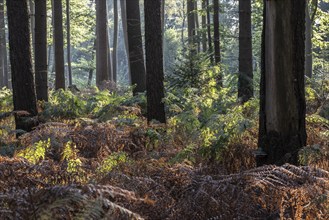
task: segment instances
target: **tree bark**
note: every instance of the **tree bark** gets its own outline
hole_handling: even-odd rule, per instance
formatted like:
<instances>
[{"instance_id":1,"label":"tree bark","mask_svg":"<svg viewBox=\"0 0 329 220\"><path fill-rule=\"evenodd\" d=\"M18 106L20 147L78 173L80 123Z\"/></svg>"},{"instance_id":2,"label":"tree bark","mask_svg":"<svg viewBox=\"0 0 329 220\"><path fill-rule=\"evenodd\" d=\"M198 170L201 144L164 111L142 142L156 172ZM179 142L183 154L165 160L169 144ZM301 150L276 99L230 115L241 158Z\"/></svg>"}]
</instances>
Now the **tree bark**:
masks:
<instances>
[{"instance_id":1,"label":"tree bark","mask_svg":"<svg viewBox=\"0 0 329 220\"><path fill-rule=\"evenodd\" d=\"M30 17L30 30L31 28L30 32L32 37L32 46L31 44L32 50L32 64L34 60L35 50L35 21L36 23L35 14L35 2L33 0L29 0L29 7L30 11L29 9L30 15L29 13Z\"/></svg>"},{"instance_id":2,"label":"tree bark","mask_svg":"<svg viewBox=\"0 0 329 220\"><path fill-rule=\"evenodd\" d=\"M208 44L208 50L210 54L210 59L211 63L214 63L213 50L212 41L213 41L211 33L211 24L210 7L209 0L206 0L207 16L207 28Z\"/></svg>"},{"instance_id":3,"label":"tree bark","mask_svg":"<svg viewBox=\"0 0 329 220\"><path fill-rule=\"evenodd\" d=\"M56 71L55 80L55 88L56 90L61 89L65 89L65 81L64 60L64 49L63 32L63 28L62 1L56 0L52 0L53 4L53 11L54 27L53 25L54 33L54 43L55 65L55 73Z\"/></svg>"},{"instance_id":4,"label":"tree bark","mask_svg":"<svg viewBox=\"0 0 329 220\"><path fill-rule=\"evenodd\" d=\"M219 64L221 61L220 41L219 21L219 0L213 0L214 6L214 15L213 19L214 25L214 50L215 60L215 64Z\"/></svg>"},{"instance_id":5,"label":"tree bark","mask_svg":"<svg viewBox=\"0 0 329 220\"><path fill-rule=\"evenodd\" d=\"M265 27L263 37L262 53L263 57L261 87L260 93L261 97L260 118L259 147L266 152L267 156L258 160L258 165L267 164L279 164L288 163L297 164L298 160L298 150L306 144L305 117L305 99L304 76L305 46L305 1L295 0L287 1L265 1Z\"/></svg>"},{"instance_id":6,"label":"tree bark","mask_svg":"<svg viewBox=\"0 0 329 220\"><path fill-rule=\"evenodd\" d=\"M203 52L207 52L207 18L206 14L207 10L206 0L202 0L202 13L203 11L202 16L202 48Z\"/></svg>"},{"instance_id":7,"label":"tree bark","mask_svg":"<svg viewBox=\"0 0 329 220\"><path fill-rule=\"evenodd\" d=\"M131 84L131 76L130 70L129 53L128 39L127 26L127 17L126 8L126 4L125 0L120 0L121 17L123 33L125 49L126 54L127 58L128 72L129 81Z\"/></svg>"},{"instance_id":8,"label":"tree bark","mask_svg":"<svg viewBox=\"0 0 329 220\"><path fill-rule=\"evenodd\" d=\"M107 4L106 0L96 0L96 34L97 38L96 43L96 86L100 86L103 81L105 81L109 80L108 69L108 41L107 34L108 36L107 29Z\"/></svg>"},{"instance_id":9,"label":"tree bark","mask_svg":"<svg viewBox=\"0 0 329 220\"><path fill-rule=\"evenodd\" d=\"M314 10L310 10L309 4L310 0L307 0L306 7L305 6L306 15L305 13L306 18L306 22L305 41L305 75L310 78L312 77L313 69L313 47L312 43L313 31L313 26L315 15L317 11L318 5L318 0L312 0L311 7Z\"/></svg>"},{"instance_id":10,"label":"tree bark","mask_svg":"<svg viewBox=\"0 0 329 220\"><path fill-rule=\"evenodd\" d=\"M239 0L239 67L238 90L238 96L241 100L242 104L243 103L249 100L253 97L253 78L252 55L252 45L251 22L251 0Z\"/></svg>"},{"instance_id":11,"label":"tree bark","mask_svg":"<svg viewBox=\"0 0 329 220\"><path fill-rule=\"evenodd\" d=\"M195 54L196 52L196 33L195 8L194 0L187 0L187 14L188 32L188 38L190 50L192 54Z\"/></svg>"},{"instance_id":12,"label":"tree bark","mask_svg":"<svg viewBox=\"0 0 329 220\"><path fill-rule=\"evenodd\" d=\"M67 35L67 56L68 70L69 86L72 86L73 82L72 77L71 58L71 39L70 34L71 30L70 25L70 0L66 0L66 17Z\"/></svg>"},{"instance_id":13,"label":"tree bark","mask_svg":"<svg viewBox=\"0 0 329 220\"><path fill-rule=\"evenodd\" d=\"M110 81L113 81L112 60L111 43L112 45L111 38L111 34L109 25L107 23L107 40L108 56L108 77ZM110 6L110 2L109 0L105 0L107 1L107 21L110 20L109 16Z\"/></svg>"},{"instance_id":14,"label":"tree bark","mask_svg":"<svg viewBox=\"0 0 329 220\"><path fill-rule=\"evenodd\" d=\"M46 0L35 0L35 57L35 74L36 94L38 100L48 101L48 81L47 58L47 5Z\"/></svg>"},{"instance_id":15,"label":"tree bark","mask_svg":"<svg viewBox=\"0 0 329 220\"><path fill-rule=\"evenodd\" d=\"M8 0L7 3L7 10L9 33L10 59L11 63L12 75L13 97L14 109L16 111L23 110L29 112L31 116L35 116L37 114L36 97L34 86L34 83L32 67L31 46L30 38L29 19L28 5L26 0ZM34 125L25 121L23 117L16 116L15 119L17 129L22 129L26 131L30 131Z\"/></svg>"},{"instance_id":16,"label":"tree bark","mask_svg":"<svg viewBox=\"0 0 329 220\"><path fill-rule=\"evenodd\" d=\"M146 77L144 61L143 43L142 42L141 28L140 13L139 0L130 0L126 2L127 24L128 41L129 55L130 68L131 80L132 85L137 85L133 90L133 94L135 95L142 92L146 92Z\"/></svg>"},{"instance_id":17,"label":"tree bark","mask_svg":"<svg viewBox=\"0 0 329 220\"><path fill-rule=\"evenodd\" d=\"M147 81L147 114L148 122L156 120L162 123L166 123L164 104L162 100L164 97L164 87L163 80L164 82L163 61L163 48L161 18L161 1L145 0L144 4L145 20L145 37L146 59Z\"/></svg>"},{"instance_id":18,"label":"tree bark","mask_svg":"<svg viewBox=\"0 0 329 220\"><path fill-rule=\"evenodd\" d=\"M5 35L3 35L2 30L5 29L4 14L4 0L0 0L0 88L4 87L5 86L4 67L4 57L5 55L3 50L4 48L4 41Z\"/></svg>"},{"instance_id":19,"label":"tree bark","mask_svg":"<svg viewBox=\"0 0 329 220\"><path fill-rule=\"evenodd\" d=\"M118 6L117 1L113 1L114 20L114 25L113 42L113 53L112 57L113 75L113 80L116 84L117 80L117 56L118 38Z\"/></svg>"},{"instance_id":20,"label":"tree bark","mask_svg":"<svg viewBox=\"0 0 329 220\"><path fill-rule=\"evenodd\" d=\"M91 86L92 81L93 77L94 68L92 66L89 70L88 81L88 86ZM94 45L92 51L92 58L91 62L93 62L95 58L96 42L96 38L94 41Z\"/></svg>"}]
</instances>

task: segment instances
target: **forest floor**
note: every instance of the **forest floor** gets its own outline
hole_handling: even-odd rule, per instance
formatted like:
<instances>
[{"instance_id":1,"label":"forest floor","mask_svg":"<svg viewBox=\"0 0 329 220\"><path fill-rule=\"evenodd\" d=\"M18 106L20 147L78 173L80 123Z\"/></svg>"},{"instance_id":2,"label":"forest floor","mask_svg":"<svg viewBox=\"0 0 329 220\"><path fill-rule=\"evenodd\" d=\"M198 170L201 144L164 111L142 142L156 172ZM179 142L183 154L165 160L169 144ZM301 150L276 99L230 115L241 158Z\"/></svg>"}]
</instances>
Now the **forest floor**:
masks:
<instances>
[{"instance_id":1,"label":"forest floor","mask_svg":"<svg viewBox=\"0 0 329 220\"><path fill-rule=\"evenodd\" d=\"M329 141L323 133L328 133L329 125L327 121L319 120L308 120L308 148L303 150L304 158L308 165L296 167L292 165L256 167L253 152L257 146L257 127L248 129L221 152L222 159L210 162L195 152L190 152L189 156L184 156L188 150L186 144L188 138L174 128L154 123L149 126L138 107L118 106L115 114L128 114L136 116L133 123L121 120L100 120L94 117L74 118L56 118L46 119L32 131L24 134L18 139L6 128L13 127L13 118L7 118L1 121L1 151L4 156L0 158L0 219L217 219L329 219Z\"/></svg>"}]
</instances>

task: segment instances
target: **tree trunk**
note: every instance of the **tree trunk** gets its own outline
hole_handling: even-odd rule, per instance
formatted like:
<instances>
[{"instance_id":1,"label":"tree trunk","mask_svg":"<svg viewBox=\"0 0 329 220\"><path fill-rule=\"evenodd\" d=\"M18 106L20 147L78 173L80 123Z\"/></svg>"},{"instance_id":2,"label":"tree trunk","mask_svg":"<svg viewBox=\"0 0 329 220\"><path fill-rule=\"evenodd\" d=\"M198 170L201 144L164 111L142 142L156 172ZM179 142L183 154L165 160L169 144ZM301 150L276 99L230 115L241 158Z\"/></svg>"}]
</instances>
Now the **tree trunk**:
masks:
<instances>
[{"instance_id":1,"label":"tree trunk","mask_svg":"<svg viewBox=\"0 0 329 220\"><path fill-rule=\"evenodd\" d=\"M207 30L206 32L207 28L207 18L206 13L207 9L206 0L202 0L202 13L203 11L202 16L202 48L203 52L207 52Z\"/></svg>"},{"instance_id":2,"label":"tree trunk","mask_svg":"<svg viewBox=\"0 0 329 220\"><path fill-rule=\"evenodd\" d=\"M187 0L187 14L188 32L188 38L190 50L192 54L195 54L196 52L196 33L195 8L194 0Z\"/></svg>"},{"instance_id":3,"label":"tree trunk","mask_svg":"<svg viewBox=\"0 0 329 220\"><path fill-rule=\"evenodd\" d=\"M36 16L35 23L35 74L36 94L38 100L48 101L48 81L47 58L47 5L46 0L35 0L35 18Z\"/></svg>"},{"instance_id":4,"label":"tree trunk","mask_svg":"<svg viewBox=\"0 0 329 220\"><path fill-rule=\"evenodd\" d=\"M162 39L161 14L161 1L145 0L144 4L145 22L145 37L146 59L147 81L147 114L148 122L156 120L162 123L166 123L164 104L162 100L164 97L164 87L163 80L164 82L163 61L163 43Z\"/></svg>"},{"instance_id":5,"label":"tree trunk","mask_svg":"<svg viewBox=\"0 0 329 220\"><path fill-rule=\"evenodd\" d=\"M127 58L128 72L129 81L131 84L131 78L129 57L129 50L128 41L127 24L127 19L126 8L126 4L125 0L120 0L121 17L123 33L125 49L126 54Z\"/></svg>"},{"instance_id":6,"label":"tree trunk","mask_svg":"<svg viewBox=\"0 0 329 220\"><path fill-rule=\"evenodd\" d=\"M108 41L107 34L108 36L107 29L107 4L106 0L96 0L96 34L97 38L96 43L96 86L100 86L103 81L105 81L109 80L108 69Z\"/></svg>"},{"instance_id":7,"label":"tree trunk","mask_svg":"<svg viewBox=\"0 0 329 220\"><path fill-rule=\"evenodd\" d=\"M8 0L7 3L7 10L9 33L10 59L11 63L12 75L13 97L14 109L16 111L23 110L29 112L31 116L35 116L37 113L36 99L32 67L31 48L29 24L29 18L27 0ZM17 129L22 129L29 132L35 124L27 123L25 119L16 115L15 120Z\"/></svg>"},{"instance_id":8,"label":"tree trunk","mask_svg":"<svg viewBox=\"0 0 329 220\"><path fill-rule=\"evenodd\" d=\"M72 86L73 82L72 77L71 58L71 48L70 31L71 33L70 24L70 0L66 0L66 17L67 35L67 56L68 70L69 86Z\"/></svg>"},{"instance_id":9,"label":"tree trunk","mask_svg":"<svg viewBox=\"0 0 329 220\"><path fill-rule=\"evenodd\" d=\"M33 0L29 0L30 18L30 31L32 38L32 64L34 60L34 58L33 60L35 53L35 21L36 23L35 14L35 2Z\"/></svg>"},{"instance_id":10,"label":"tree trunk","mask_svg":"<svg viewBox=\"0 0 329 220\"><path fill-rule=\"evenodd\" d=\"M107 40L108 56L108 77L110 81L113 81L113 77L112 64L112 60L111 45L112 41L111 43L111 37L110 28L108 24L107 27ZM109 17L110 5L109 0L105 0L107 1L107 21L111 19Z\"/></svg>"},{"instance_id":11,"label":"tree trunk","mask_svg":"<svg viewBox=\"0 0 329 220\"><path fill-rule=\"evenodd\" d=\"M305 117L305 99L304 76L305 46L305 1L295 0L287 1L265 1L265 27L263 37L263 59L260 96L261 94L260 118L259 147L266 152L267 156L258 160L258 165L267 164L279 164L288 163L297 164L298 160L297 158L298 150L306 144Z\"/></svg>"},{"instance_id":12,"label":"tree trunk","mask_svg":"<svg viewBox=\"0 0 329 220\"><path fill-rule=\"evenodd\" d=\"M201 50L201 45L199 37L201 36L200 31L199 17L198 8L198 1L196 0L194 0L194 11L195 21L196 37L195 41L196 41L198 52L202 51Z\"/></svg>"},{"instance_id":13,"label":"tree trunk","mask_svg":"<svg viewBox=\"0 0 329 220\"><path fill-rule=\"evenodd\" d=\"M146 88L146 78L144 62L143 47L141 31L140 13L139 0L126 0L127 23L128 43L131 80L132 85L136 85L133 91L134 96L138 93L145 92Z\"/></svg>"},{"instance_id":14,"label":"tree trunk","mask_svg":"<svg viewBox=\"0 0 329 220\"><path fill-rule=\"evenodd\" d=\"M251 22L251 0L239 0L239 68L238 91L238 96L243 103L249 100L253 97L253 78L252 55L252 45Z\"/></svg>"},{"instance_id":15,"label":"tree trunk","mask_svg":"<svg viewBox=\"0 0 329 220\"><path fill-rule=\"evenodd\" d=\"M4 40L5 36L2 34L2 30L5 29L4 14L4 0L0 0L0 88L1 88L5 86L4 71L4 57L5 55L3 50L4 48Z\"/></svg>"},{"instance_id":16,"label":"tree trunk","mask_svg":"<svg viewBox=\"0 0 329 220\"><path fill-rule=\"evenodd\" d=\"M310 0L307 0L306 7L305 6L306 15L305 13L306 18L306 22L305 41L305 75L309 77L310 78L312 77L313 69L313 53L312 55L313 49L312 41L313 33L313 26L315 15L317 11L318 5L318 0L312 0L311 7L314 10L310 10L309 4Z\"/></svg>"},{"instance_id":17,"label":"tree trunk","mask_svg":"<svg viewBox=\"0 0 329 220\"><path fill-rule=\"evenodd\" d=\"M218 64L221 62L220 42L220 38L219 23L219 0L213 0L214 6L214 16L213 20L214 24L214 49L215 59L215 63Z\"/></svg>"},{"instance_id":18,"label":"tree trunk","mask_svg":"<svg viewBox=\"0 0 329 220\"><path fill-rule=\"evenodd\" d=\"M206 0L207 14L207 27L208 43L208 50L211 55L210 56L211 63L214 63L214 58L212 52L213 54L212 40L213 42L211 34L211 24L210 7L209 0Z\"/></svg>"},{"instance_id":19,"label":"tree trunk","mask_svg":"<svg viewBox=\"0 0 329 220\"><path fill-rule=\"evenodd\" d=\"M88 81L88 86L92 86L91 85L93 77L94 68L92 66L89 70ZM92 59L91 61L92 63L95 58L96 42L96 38L94 41L94 45L92 51Z\"/></svg>"},{"instance_id":20,"label":"tree trunk","mask_svg":"<svg viewBox=\"0 0 329 220\"><path fill-rule=\"evenodd\" d=\"M64 60L64 53L63 32L63 28L62 1L56 0L52 0L53 4L53 14L54 24L53 28L54 32L54 43L55 65L55 73L56 71L55 80L55 88L56 90L61 89L65 89L65 81Z\"/></svg>"},{"instance_id":21,"label":"tree trunk","mask_svg":"<svg viewBox=\"0 0 329 220\"><path fill-rule=\"evenodd\" d=\"M117 1L115 1L113 2L114 20L114 25L113 42L113 53L112 57L113 75L113 80L116 84L117 80L117 56L118 38L118 6Z\"/></svg>"}]
</instances>

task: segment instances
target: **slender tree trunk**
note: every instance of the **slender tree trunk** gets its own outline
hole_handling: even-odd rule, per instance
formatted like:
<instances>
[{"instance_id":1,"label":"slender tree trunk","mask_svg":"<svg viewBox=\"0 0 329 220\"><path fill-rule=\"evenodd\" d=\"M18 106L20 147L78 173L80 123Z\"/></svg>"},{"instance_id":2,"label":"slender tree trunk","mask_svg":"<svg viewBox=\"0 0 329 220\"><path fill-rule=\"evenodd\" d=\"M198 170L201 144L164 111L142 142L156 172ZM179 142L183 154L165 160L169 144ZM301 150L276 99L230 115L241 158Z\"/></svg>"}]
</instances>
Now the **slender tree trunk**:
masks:
<instances>
[{"instance_id":1,"label":"slender tree trunk","mask_svg":"<svg viewBox=\"0 0 329 220\"><path fill-rule=\"evenodd\" d=\"M263 57L261 87L260 96L261 94L259 145L266 152L267 156L258 160L258 165L267 164L280 164L287 163L297 164L297 160L298 150L306 144L305 117L305 98L304 75L305 47L305 1L295 0L287 1L265 1L265 31L263 35Z\"/></svg>"},{"instance_id":2,"label":"slender tree trunk","mask_svg":"<svg viewBox=\"0 0 329 220\"><path fill-rule=\"evenodd\" d=\"M108 74L109 80L113 81L112 60L111 43L111 39L110 28L108 24L107 27L107 40L108 56ZM107 20L109 20L109 18L110 4L108 0L107 5Z\"/></svg>"},{"instance_id":3,"label":"slender tree trunk","mask_svg":"<svg viewBox=\"0 0 329 220\"><path fill-rule=\"evenodd\" d=\"M96 34L97 38L96 43L96 85L99 86L101 85L103 81L105 81L109 80L108 69L108 41L107 34L108 36L107 29L107 4L106 0L96 0Z\"/></svg>"},{"instance_id":4,"label":"slender tree trunk","mask_svg":"<svg viewBox=\"0 0 329 220\"><path fill-rule=\"evenodd\" d=\"M88 82L88 86L91 86L92 81L93 77L94 68L92 66L89 70ZM94 44L92 52L92 63L95 58L96 42L96 38L94 41Z\"/></svg>"},{"instance_id":5,"label":"slender tree trunk","mask_svg":"<svg viewBox=\"0 0 329 220\"><path fill-rule=\"evenodd\" d=\"M251 22L251 0L240 0L239 3L239 69L238 92L238 96L243 103L249 100L253 97L253 78L252 55L252 45Z\"/></svg>"},{"instance_id":6,"label":"slender tree trunk","mask_svg":"<svg viewBox=\"0 0 329 220\"><path fill-rule=\"evenodd\" d=\"M114 20L114 25L113 42L113 54L112 58L113 62L112 61L113 69L113 80L116 84L117 80L117 56L118 38L118 6L117 1L115 1L113 2Z\"/></svg>"},{"instance_id":7,"label":"slender tree trunk","mask_svg":"<svg viewBox=\"0 0 329 220\"><path fill-rule=\"evenodd\" d=\"M34 87L34 83L32 67L31 48L30 36L29 21L28 6L26 0L8 0L7 3L7 9L9 33L10 59L11 60L12 76L13 96L14 110L24 110L30 113L31 117L37 115L36 96ZM22 129L29 132L35 124L29 123L22 118L16 115L15 120L17 129Z\"/></svg>"},{"instance_id":8,"label":"slender tree trunk","mask_svg":"<svg viewBox=\"0 0 329 220\"><path fill-rule=\"evenodd\" d=\"M220 39L219 22L219 0L213 0L214 6L214 16L213 20L214 24L214 47L215 59L215 63L218 64L221 62L221 58L220 43Z\"/></svg>"},{"instance_id":9,"label":"slender tree trunk","mask_svg":"<svg viewBox=\"0 0 329 220\"><path fill-rule=\"evenodd\" d=\"M212 43L213 41L211 33L211 24L210 7L209 0L206 0L207 12L207 27L208 43L208 50L211 55L210 57L211 63L214 63L214 58L212 52L213 54L213 48Z\"/></svg>"},{"instance_id":10,"label":"slender tree trunk","mask_svg":"<svg viewBox=\"0 0 329 220\"><path fill-rule=\"evenodd\" d=\"M48 101L48 81L47 58L47 4L46 0L35 0L35 48L35 77L36 91L37 99L40 100Z\"/></svg>"},{"instance_id":11,"label":"slender tree trunk","mask_svg":"<svg viewBox=\"0 0 329 220\"><path fill-rule=\"evenodd\" d=\"M206 0L202 0L202 48L203 52L207 52L207 22L206 10L207 10Z\"/></svg>"},{"instance_id":12,"label":"slender tree trunk","mask_svg":"<svg viewBox=\"0 0 329 220\"><path fill-rule=\"evenodd\" d=\"M127 24L127 19L126 8L126 4L125 0L120 0L121 17L123 33L125 49L127 60L127 65L129 81L131 84L131 78L129 57L129 50L128 41Z\"/></svg>"},{"instance_id":13,"label":"slender tree trunk","mask_svg":"<svg viewBox=\"0 0 329 220\"><path fill-rule=\"evenodd\" d=\"M1 30L5 29L4 14L4 0L0 0L0 88L4 87L5 86L4 67L4 57L5 55L3 50L4 48L4 40L5 36L3 35L3 31Z\"/></svg>"},{"instance_id":14,"label":"slender tree trunk","mask_svg":"<svg viewBox=\"0 0 329 220\"><path fill-rule=\"evenodd\" d=\"M30 18L30 27L31 31L30 31L32 38L32 64L34 60L34 58L33 60L35 53L35 21L36 23L35 14L35 2L33 0L29 0Z\"/></svg>"},{"instance_id":15,"label":"slender tree trunk","mask_svg":"<svg viewBox=\"0 0 329 220\"><path fill-rule=\"evenodd\" d=\"M53 14L54 24L53 28L54 32L54 43L55 65L55 73L56 71L55 80L55 88L56 90L61 89L65 89L65 79L64 58L64 53L63 28L62 1L56 0L52 0L53 2Z\"/></svg>"},{"instance_id":16,"label":"slender tree trunk","mask_svg":"<svg viewBox=\"0 0 329 220\"><path fill-rule=\"evenodd\" d=\"M185 1L183 1L182 6L183 9L181 10L183 10L182 15L182 22L181 37L181 44L183 45L185 44L184 39L184 35L186 23L185 7Z\"/></svg>"},{"instance_id":17,"label":"slender tree trunk","mask_svg":"<svg viewBox=\"0 0 329 220\"><path fill-rule=\"evenodd\" d=\"M146 78L144 60L144 56L142 39L141 30L140 13L139 0L130 0L126 2L127 22L128 43L129 53L131 80L132 85L136 85L133 91L133 95L146 91ZM160 26L161 28L161 23Z\"/></svg>"},{"instance_id":18,"label":"slender tree trunk","mask_svg":"<svg viewBox=\"0 0 329 220\"><path fill-rule=\"evenodd\" d=\"M69 86L72 86L73 82L72 77L71 58L71 43L70 34L71 30L70 25L70 0L66 0L66 17L67 35L67 56L68 70Z\"/></svg>"},{"instance_id":19,"label":"slender tree trunk","mask_svg":"<svg viewBox=\"0 0 329 220\"><path fill-rule=\"evenodd\" d=\"M192 53L193 54L197 53L196 52L196 29L195 12L195 7L194 0L187 0L187 16L188 30L188 34L189 46Z\"/></svg>"},{"instance_id":20,"label":"slender tree trunk","mask_svg":"<svg viewBox=\"0 0 329 220\"><path fill-rule=\"evenodd\" d=\"M307 0L306 9L305 7L306 12L305 17L306 15L306 19L305 44L305 75L309 77L310 78L312 77L313 69L313 53L312 55L313 49L312 41L313 33L313 26L315 15L317 11L318 5L318 0L312 0L311 7L314 10L310 10L310 8L309 4L310 0Z\"/></svg>"},{"instance_id":21,"label":"slender tree trunk","mask_svg":"<svg viewBox=\"0 0 329 220\"><path fill-rule=\"evenodd\" d=\"M164 87L163 80L164 82L163 61L162 37L161 18L161 1L145 0L144 4L145 20L145 38L146 58L147 80L147 114L148 122L156 120L162 123L166 123L164 104L162 100L164 97Z\"/></svg>"},{"instance_id":22,"label":"slender tree trunk","mask_svg":"<svg viewBox=\"0 0 329 220\"><path fill-rule=\"evenodd\" d=\"M199 16L198 9L198 1L196 0L194 2L194 8L195 24L195 29L197 30L196 35L196 41L198 52L202 51L201 50L201 48L200 39L199 39L201 35L200 32Z\"/></svg>"}]
</instances>

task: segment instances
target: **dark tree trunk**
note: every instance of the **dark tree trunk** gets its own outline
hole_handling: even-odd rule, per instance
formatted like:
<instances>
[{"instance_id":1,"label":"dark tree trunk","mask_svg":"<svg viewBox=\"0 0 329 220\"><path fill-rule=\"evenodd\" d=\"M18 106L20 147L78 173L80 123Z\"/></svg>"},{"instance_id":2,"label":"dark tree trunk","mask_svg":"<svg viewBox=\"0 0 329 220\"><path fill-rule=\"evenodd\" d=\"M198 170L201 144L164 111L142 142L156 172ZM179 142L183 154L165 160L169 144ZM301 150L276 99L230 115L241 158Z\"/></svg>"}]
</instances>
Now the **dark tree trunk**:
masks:
<instances>
[{"instance_id":1,"label":"dark tree trunk","mask_svg":"<svg viewBox=\"0 0 329 220\"><path fill-rule=\"evenodd\" d=\"M113 75L113 80L116 84L117 80L117 56L118 38L118 6L117 1L115 1L113 2L114 20L114 25L113 42L113 53L112 57Z\"/></svg>"},{"instance_id":2,"label":"dark tree trunk","mask_svg":"<svg viewBox=\"0 0 329 220\"><path fill-rule=\"evenodd\" d=\"M97 38L96 43L96 86L100 86L103 81L105 81L109 80L108 69L108 54L107 21L107 4L106 0L96 0L96 34Z\"/></svg>"},{"instance_id":3,"label":"dark tree trunk","mask_svg":"<svg viewBox=\"0 0 329 220\"><path fill-rule=\"evenodd\" d=\"M131 80L132 85L136 85L133 91L133 94L136 95L137 93L146 92L146 78L144 60L142 39L141 30L140 13L139 0L128 0L126 2L127 24L128 41L129 55L130 68ZM161 23L160 26L161 28Z\"/></svg>"},{"instance_id":4,"label":"dark tree trunk","mask_svg":"<svg viewBox=\"0 0 329 220\"><path fill-rule=\"evenodd\" d=\"M2 35L2 30L5 29L4 14L4 1L2 0L0 0L0 88L4 87L5 86L4 71L4 57L5 55L3 50L4 48L3 43L4 45L4 35Z\"/></svg>"},{"instance_id":5,"label":"dark tree trunk","mask_svg":"<svg viewBox=\"0 0 329 220\"><path fill-rule=\"evenodd\" d=\"M163 80L164 82L163 61L162 35L161 18L161 1L145 0L144 4L145 10L145 37L146 59L147 81L147 113L148 123L152 120L156 120L162 123L166 122L164 106L162 100L164 97L164 87Z\"/></svg>"},{"instance_id":6,"label":"dark tree trunk","mask_svg":"<svg viewBox=\"0 0 329 220\"><path fill-rule=\"evenodd\" d=\"M258 165L267 164L280 164L287 163L297 164L297 158L298 150L306 144L305 117L305 99L304 76L305 46L305 1L297 0L290 0L288 1L265 1L265 31L263 35L263 58L261 88L260 95L261 95L260 118L259 147L266 152L267 156L258 160Z\"/></svg>"},{"instance_id":7,"label":"dark tree trunk","mask_svg":"<svg viewBox=\"0 0 329 220\"><path fill-rule=\"evenodd\" d=\"M196 32L195 9L195 5L194 0L187 0L187 14L188 32L188 36L189 46L192 53L196 53Z\"/></svg>"},{"instance_id":8,"label":"dark tree trunk","mask_svg":"<svg viewBox=\"0 0 329 220\"><path fill-rule=\"evenodd\" d=\"M29 24L29 18L27 0L8 0L7 3L7 9L9 33L10 59L11 63L14 110L23 110L29 112L31 116L35 116L37 113L36 98L32 67L31 48ZM26 131L30 131L34 125L28 122L24 119L16 115L15 120L17 129L22 129Z\"/></svg>"},{"instance_id":9,"label":"dark tree trunk","mask_svg":"<svg viewBox=\"0 0 329 220\"><path fill-rule=\"evenodd\" d=\"M306 15L306 19L305 44L305 75L309 77L310 78L312 77L313 69L313 53L312 55L313 49L312 41L313 33L313 26L315 15L317 11L318 5L318 0L312 0L312 2L310 6L309 4L310 0L307 0L306 9L305 7L306 12L305 17Z\"/></svg>"},{"instance_id":10,"label":"dark tree trunk","mask_svg":"<svg viewBox=\"0 0 329 220\"><path fill-rule=\"evenodd\" d=\"M200 39L199 39L201 35L200 32L199 16L198 9L198 1L196 0L194 2L194 11L195 21L196 37L195 42L196 40L197 48L198 50L196 51L200 52L201 50L201 44Z\"/></svg>"},{"instance_id":11,"label":"dark tree trunk","mask_svg":"<svg viewBox=\"0 0 329 220\"><path fill-rule=\"evenodd\" d=\"M211 30L211 18L210 13L209 0L206 0L207 16L207 28L208 44L208 50L211 55L210 57L211 63L214 63L214 58L212 53L213 53L212 39Z\"/></svg>"},{"instance_id":12,"label":"dark tree trunk","mask_svg":"<svg viewBox=\"0 0 329 220\"><path fill-rule=\"evenodd\" d=\"M207 28L207 16L206 11L207 9L206 0L202 0L202 12L203 10L202 17L202 48L203 52L207 52L207 30L206 32Z\"/></svg>"},{"instance_id":13,"label":"dark tree trunk","mask_svg":"<svg viewBox=\"0 0 329 220\"><path fill-rule=\"evenodd\" d=\"M218 64L221 62L221 58L220 43L220 39L219 22L219 0L213 0L214 6L214 15L213 19L214 25L214 47L215 63Z\"/></svg>"},{"instance_id":14,"label":"dark tree trunk","mask_svg":"<svg viewBox=\"0 0 329 220\"><path fill-rule=\"evenodd\" d=\"M47 7L46 0L35 0L35 57L35 74L36 94L38 100L48 101L48 82L47 59Z\"/></svg>"},{"instance_id":15,"label":"dark tree trunk","mask_svg":"<svg viewBox=\"0 0 329 220\"><path fill-rule=\"evenodd\" d=\"M56 90L61 89L65 89L65 81L64 60L64 51L63 32L63 28L62 1L56 0L52 0L53 4L53 11L54 27L53 25L54 33L54 43L55 65L55 73L56 71L55 80L55 88Z\"/></svg>"},{"instance_id":16,"label":"dark tree trunk","mask_svg":"<svg viewBox=\"0 0 329 220\"><path fill-rule=\"evenodd\" d=\"M70 30L71 30L70 25L70 0L66 0L66 17L67 35L67 56L68 70L69 86L72 86L73 82L72 77L71 58L71 47Z\"/></svg>"},{"instance_id":17,"label":"dark tree trunk","mask_svg":"<svg viewBox=\"0 0 329 220\"><path fill-rule=\"evenodd\" d=\"M90 86L91 86L91 84L92 82L94 69L92 65L89 70L88 81L87 85ZM96 38L94 41L94 45L92 51L92 55L91 62L93 62L95 58L96 42Z\"/></svg>"},{"instance_id":18,"label":"dark tree trunk","mask_svg":"<svg viewBox=\"0 0 329 220\"><path fill-rule=\"evenodd\" d=\"M239 68L238 91L238 96L243 103L249 100L253 97L253 78L252 55L252 46L251 23L251 0L240 0L239 3Z\"/></svg>"}]
</instances>

